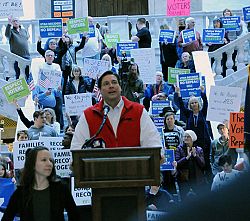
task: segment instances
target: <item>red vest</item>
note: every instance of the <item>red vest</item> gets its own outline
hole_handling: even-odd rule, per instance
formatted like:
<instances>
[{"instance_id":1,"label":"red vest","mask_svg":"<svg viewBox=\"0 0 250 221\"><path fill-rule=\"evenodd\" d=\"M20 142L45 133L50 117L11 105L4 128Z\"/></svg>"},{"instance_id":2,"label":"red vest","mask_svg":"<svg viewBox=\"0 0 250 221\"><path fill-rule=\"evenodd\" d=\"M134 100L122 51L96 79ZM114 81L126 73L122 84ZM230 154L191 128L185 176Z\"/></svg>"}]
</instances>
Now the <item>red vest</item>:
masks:
<instances>
[{"instance_id":1,"label":"red vest","mask_svg":"<svg viewBox=\"0 0 250 221\"><path fill-rule=\"evenodd\" d=\"M105 141L106 147L110 148L121 147L133 147L140 146L140 121L143 110L143 106L137 103L130 101L124 97L122 97L124 104L123 111L122 109L120 120L117 129L117 136L115 137L112 126L108 118L102 130L98 136L98 138L102 138ZM95 105L85 110L84 113L89 127L90 137L94 135L97 131L101 124L103 117L103 100Z\"/></svg>"}]
</instances>

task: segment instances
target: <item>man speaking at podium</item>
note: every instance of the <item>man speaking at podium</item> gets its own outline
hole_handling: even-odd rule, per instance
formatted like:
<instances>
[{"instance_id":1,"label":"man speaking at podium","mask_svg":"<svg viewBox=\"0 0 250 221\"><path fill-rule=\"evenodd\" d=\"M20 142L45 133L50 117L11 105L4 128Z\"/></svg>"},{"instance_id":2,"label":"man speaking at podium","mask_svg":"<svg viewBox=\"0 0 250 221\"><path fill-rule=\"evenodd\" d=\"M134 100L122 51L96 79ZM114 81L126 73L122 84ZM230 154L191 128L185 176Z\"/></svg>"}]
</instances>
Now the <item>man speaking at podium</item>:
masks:
<instances>
[{"instance_id":1,"label":"man speaking at podium","mask_svg":"<svg viewBox=\"0 0 250 221\"><path fill-rule=\"evenodd\" d=\"M130 101L121 95L120 76L110 71L106 71L98 80L98 86L103 98L99 103L86 109L83 113L76 127L71 146L71 150L85 148L89 148L96 147L96 140L101 147L111 148L120 147L136 147L140 146L145 147L162 147L160 136L153 122L142 105L134 102Z\"/></svg>"}]
</instances>

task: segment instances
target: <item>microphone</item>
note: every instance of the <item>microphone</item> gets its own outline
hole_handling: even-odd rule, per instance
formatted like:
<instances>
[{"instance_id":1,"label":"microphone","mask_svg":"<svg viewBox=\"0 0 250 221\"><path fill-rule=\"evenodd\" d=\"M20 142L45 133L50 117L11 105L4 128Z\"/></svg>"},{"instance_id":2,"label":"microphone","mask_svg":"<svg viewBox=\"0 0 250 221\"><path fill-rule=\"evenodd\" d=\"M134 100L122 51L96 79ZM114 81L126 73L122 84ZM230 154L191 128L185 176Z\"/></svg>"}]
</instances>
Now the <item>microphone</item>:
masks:
<instances>
[{"instance_id":1,"label":"microphone","mask_svg":"<svg viewBox=\"0 0 250 221\"><path fill-rule=\"evenodd\" d=\"M93 146L94 141L95 141L97 136L98 136L102 129L106 121L108 114L109 110L110 112L110 107L108 105L104 105L103 108L103 113L104 113L101 125L100 126L96 133L90 138L86 140L81 149L92 148Z\"/></svg>"}]
</instances>

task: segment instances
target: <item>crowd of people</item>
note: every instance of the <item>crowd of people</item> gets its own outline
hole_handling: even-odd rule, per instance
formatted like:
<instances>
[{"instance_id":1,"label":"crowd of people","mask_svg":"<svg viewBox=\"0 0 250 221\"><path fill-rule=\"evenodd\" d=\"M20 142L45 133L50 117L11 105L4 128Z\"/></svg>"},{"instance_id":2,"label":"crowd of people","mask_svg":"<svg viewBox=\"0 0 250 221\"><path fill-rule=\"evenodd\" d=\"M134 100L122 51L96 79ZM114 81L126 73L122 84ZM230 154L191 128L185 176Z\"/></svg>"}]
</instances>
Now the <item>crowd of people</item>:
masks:
<instances>
[{"instance_id":1,"label":"crowd of people","mask_svg":"<svg viewBox=\"0 0 250 221\"><path fill-rule=\"evenodd\" d=\"M213 192L219 192L248 169L249 165L247 157L243 149L229 149L229 127L228 122L220 122L217 127L220 138L214 139L210 123L206 120L208 103L204 86L200 86L201 98L191 96L188 100L181 97L181 89L175 85L168 83L168 67L190 69L191 74L195 72L195 67L192 57L192 51L203 50L200 33L195 31L196 40L189 43L183 43L182 30L195 28L195 19L191 17L184 20L180 18L175 43L159 42L162 71L155 72L155 82L146 85L141 78L138 64L132 61L124 63L116 54L116 49L107 47L104 40L105 34L110 32L107 25L94 29L95 37L89 37L87 33L82 33L81 41L76 44L66 30L60 39L48 39L43 49L41 38L37 40L37 50L45 59L39 69L39 73L48 70L62 73L61 84L56 88L47 88L39 81L32 92L35 108L32 120L27 118L16 100L13 103L21 120L27 128L17 132L17 141L32 140L37 140L41 137L52 137L63 136L63 146L67 149L79 149L86 147L86 143L92 147L132 147L141 146L162 147L161 157L164 161L165 149L173 149L175 158L172 164L174 169L170 171L161 171L161 184L157 186L151 186L145 191L147 209L154 210L169 211L178 201L185 201L200 194L201 186ZM12 180L19 186L10 199L2 220L12 220L18 214L22 220L41 220L38 215L42 209L45 220L63 220L63 210L67 211L69 220L78 220L78 211L71 195L68 190L55 175L55 166L50 151L45 147L37 147L27 151L24 169L16 171L10 158L2 158L0 164L0 178L16 178ZM9 40L11 52L29 60L28 33L21 26L18 19L10 17L6 32L6 36ZM79 116L69 116L68 113L63 114L64 104L64 95L87 93L92 93L92 106L88 108ZM77 64L76 53L82 49L82 59L89 58L108 61L109 69L95 79L83 75L81 65ZM163 108L161 115L165 121L162 130L162 139L148 113L152 106L152 102L158 100L171 100L171 106ZM138 18L137 23L137 34L130 39L134 42L138 42L139 48L151 48L151 36L145 18ZM225 32L224 43L220 45L208 44L208 51L213 51L234 40L242 33L238 32ZM106 114L108 118L100 133L96 134L103 120L104 110L107 105L108 109ZM219 17L213 20L214 28L222 28L222 23ZM223 67L223 77L226 72L226 54L223 54L221 63ZM15 61L16 79L20 77L20 69ZM232 16L232 12L228 9L224 9L223 16ZM94 25L93 17L88 17L89 24ZM26 66L26 78L32 75ZM233 57L233 62L238 54L235 50ZM170 29L165 24L160 29Z\"/></svg>"}]
</instances>

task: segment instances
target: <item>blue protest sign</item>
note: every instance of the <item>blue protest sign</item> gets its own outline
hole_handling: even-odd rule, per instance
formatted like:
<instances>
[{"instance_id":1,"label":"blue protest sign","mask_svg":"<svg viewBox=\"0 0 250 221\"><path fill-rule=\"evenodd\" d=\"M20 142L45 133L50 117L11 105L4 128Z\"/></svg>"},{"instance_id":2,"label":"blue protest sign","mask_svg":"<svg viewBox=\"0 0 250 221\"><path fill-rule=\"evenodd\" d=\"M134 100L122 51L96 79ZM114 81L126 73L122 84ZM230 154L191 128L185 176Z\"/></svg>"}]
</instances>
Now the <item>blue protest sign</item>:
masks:
<instances>
[{"instance_id":1,"label":"blue protest sign","mask_svg":"<svg viewBox=\"0 0 250 221\"><path fill-rule=\"evenodd\" d=\"M165 149L165 162L160 166L160 170L162 171L169 170L174 170L174 166L172 165L174 160L175 160L174 154L174 150L172 149Z\"/></svg>"},{"instance_id":2,"label":"blue protest sign","mask_svg":"<svg viewBox=\"0 0 250 221\"><path fill-rule=\"evenodd\" d=\"M245 7L241 10L243 10L243 17L245 22L250 22L250 6L246 7Z\"/></svg>"},{"instance_id":3,"label":"blue protest sign","mask_svg":"<svg viewBox=\"0 0 250 221\"><path fill-rule=\"evenodd\" d=\"M95 26L93 25L89 25L89 29L88 34L89 38L95 37Z\"/></svg>"},{"instance_id":4,"label":"blue protest sign","mask_svg":"<svg viewBox=\"0 0 250 221\"><path fill-rule=\"evenodd\" d=\"M131 57L131 53L130 51L131 49L135 49L138 48L138 43L136 42L121 42L117 43L117 56L120 57Z\"/></svg>"},{"instance_id":5,"label":"blue protest sign","mask_svg":"<svg viewBox=\"0 0 250 221\"><path fill-rule=\"evenodd\" d=\"M224 42L225 29L223 28L216 28L212 29L203 29L203 37L202 39L203 43L221 44L225 43Z\"/></svg>"},{"instance_id":6,"label":"blue protest sign","mask_svg":"<svg viewBox=\"0 0 250 221\"><path fill-rule=\"evenodd\" d=\"M176 32L172 30L160 30L159 38L159 42L163 42L174 43L175 39Z\"/></svg>"},{"instance_id":7,"label":"blue protest sign","mask_svg":"<svg viewBox=\"0 0 250 221\"><path fill-rule=\"evenodd\" d=\"M152 101L152 112L151 110L152 115L160 115L158 114L162 113L163 108L166 107L172 106L171 105L171 104L169 100L154 100L156 101Z\"/></svg>"},{"instance_id":8,"label":"blue protest sign","mask_svg":"<svg viewBox=\"0 0 250 221\"><path fill-rule=\"evenodd\" d=\"M46 19L42 20L39 20L39 25L41 39L42 38L58 37L62 37L62 19Z\"/></svg>"},{"instance_id":9,"label":"blue protest sign","mask_svg":"<svg viewBox=\"0 0 250 221\"><path fill-rule=\"evenodd\" d=\"M0 198L4 198L4 201L2 205L0 205L0 207L1 207L5 208L8 204L9 200L15 189L15 184L13 183L11 178L0 178Z\"/></svg>"},{"instance_id":10,"label":"blue protest sign","mask_svg":"<svg viewBox=\"0 0 250 221\"><path fill-rule=\"evenodd\" d=\"M194 29L186 29L188 30L183 30L182 33L183 43L188 43L192 42L196 40L196 36L195 31Z\"/></svg>"},{"instance_id":11,"label":"blue protest sign","mask_svg":"<svg viewBox=\"0 0 250 221\"><path fill-rule=\"evenodd\" d=\"M183 99L188 98L191 96L201 97L200 96L200 90L201 82L200 73L192 73L188 74L179 74L177 77L177 86L180 87L181 95Z\"/></svg>"},{"instance_id":12,"label":"blue protest sign","mask_svg":"<svg viewBox=\"0 0 250 221\"><path fill-rule=\"evenodd\" d=\"M157 128L159 127L163 127L164 125L164 117L154 117L152 118L154 123Z\"/></svg>"},{"instance_id":13,"label":"blue protest sign","mask_svg":"<svg viewBox=\"0 0 250 221\"><path fill-rule=\"evenodd\" d=\"M240 29L240 17L238 16L229 16L227 17L221 17L221 21L223 25L223 29L224 27L226 31L239 31Z\"/></svg>"}]
</instances>

